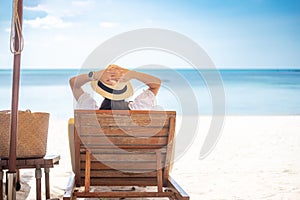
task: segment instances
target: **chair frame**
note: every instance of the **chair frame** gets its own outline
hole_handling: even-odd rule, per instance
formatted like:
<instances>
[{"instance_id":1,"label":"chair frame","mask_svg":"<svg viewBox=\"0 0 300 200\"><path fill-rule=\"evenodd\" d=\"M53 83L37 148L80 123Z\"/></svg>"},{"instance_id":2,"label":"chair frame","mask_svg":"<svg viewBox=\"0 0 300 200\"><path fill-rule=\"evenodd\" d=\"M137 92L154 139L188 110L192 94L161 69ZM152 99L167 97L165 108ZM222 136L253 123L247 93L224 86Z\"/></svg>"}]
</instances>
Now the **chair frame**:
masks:
<instances>
[{"instance_id":1,"label":"chair frame","mask_svg":"<svg viewBox=\"0 0 300 200\"><path fill-rule=\"evenodd\" d=\"M170 199L188 200L189 196L176 182L169 174L173 165L174 141L176 116L176 111L141 111L133 110L129 111L119 110L74 110L74 129L69 129L74 131L75 165L75 175L71 176L70 180L63 199L90 198L144 198L148 197L159 198L166 197ZM114 162L119 159L124 159L123 156L129 159L136 159L134 165L126 162L122 162L122 167L126 166L130 166L130 170L138 170L138 165L146 161L146 167L153 171L141 172L137 173L132 171L126 172L122 171L117 168L112 169L105 165L99 157L104 157L109 154L113 155ZM155 192L144 191L143 192L123 190L103 192L95 192L91 191L91 186L154 186L158 188ZM153 132L153 126L159 127L162 131ZM103 136L99 141L99 135L108 137L112 140L106 141ZM133 130L132 135L128 136L126 131ZM95 166L102 166L95 172ZM93 177L100 173L101 178ZM111 135L113 132L118 132L118 135ZM140 134L148 134L141 138ZM90 133L95 130L95 133Z\"/></svg>"}]
</instances>

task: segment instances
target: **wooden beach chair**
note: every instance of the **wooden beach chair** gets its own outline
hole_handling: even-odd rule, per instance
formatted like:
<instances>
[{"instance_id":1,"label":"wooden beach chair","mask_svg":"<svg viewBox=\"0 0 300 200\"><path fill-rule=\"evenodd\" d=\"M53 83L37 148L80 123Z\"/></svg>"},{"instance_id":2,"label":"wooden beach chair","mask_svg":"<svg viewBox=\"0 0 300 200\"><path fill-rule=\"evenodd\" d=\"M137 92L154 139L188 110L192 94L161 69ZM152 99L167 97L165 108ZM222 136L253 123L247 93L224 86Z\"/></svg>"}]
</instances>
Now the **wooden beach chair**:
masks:
<instances>
[{"instance_id":1,"label":"wooden beach chair","mask_svg":"<svg viewBox=\"0 0 300 200\"><path fill-rule=\"evenodd\" d=\"M146 197L161 198L166 197L170 199L188 200L189 196L169 175L171 169L174 143L175 125L176 112L172 111L154 111L96 110L75 110L74 115L74 120L75 126L69 123L69 130L74 130L74 148L75 153L74 166L75 176L72 176L63 199L90 198L148 198ZM98 191L91 186L109 186L110 191ZM136 186L140 186L145 190L141 191L134 190ZM122 186L130 186L131 190L126 189ZM154 190L149 191L150 185Z\"/></svg>"}]
</instances>

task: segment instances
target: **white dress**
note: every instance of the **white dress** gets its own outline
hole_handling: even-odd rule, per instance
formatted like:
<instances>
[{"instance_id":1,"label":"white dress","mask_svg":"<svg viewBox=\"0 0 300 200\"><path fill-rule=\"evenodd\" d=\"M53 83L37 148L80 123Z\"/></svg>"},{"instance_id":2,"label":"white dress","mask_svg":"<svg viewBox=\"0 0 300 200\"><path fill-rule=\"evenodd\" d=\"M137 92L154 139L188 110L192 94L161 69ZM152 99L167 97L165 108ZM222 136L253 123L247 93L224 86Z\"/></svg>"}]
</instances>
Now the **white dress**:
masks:
<instances>
[{"instance_id":1,"label":"white dress","mask_svg":"<svg viewBox=\"0 0 300 200\"><path fill-rule=\"evenodd\" d=\"M156 110L157 108L157 104L156 97L151 90L144 90L142 93L137 96L134 100L129 102L128 106L130 110ZM95 110L99 109L99 108L96 101L92 98L90 94L86 93L83 93L79 98L77 102L76 109L86 109Z\"/></svg>"}]
</instances>

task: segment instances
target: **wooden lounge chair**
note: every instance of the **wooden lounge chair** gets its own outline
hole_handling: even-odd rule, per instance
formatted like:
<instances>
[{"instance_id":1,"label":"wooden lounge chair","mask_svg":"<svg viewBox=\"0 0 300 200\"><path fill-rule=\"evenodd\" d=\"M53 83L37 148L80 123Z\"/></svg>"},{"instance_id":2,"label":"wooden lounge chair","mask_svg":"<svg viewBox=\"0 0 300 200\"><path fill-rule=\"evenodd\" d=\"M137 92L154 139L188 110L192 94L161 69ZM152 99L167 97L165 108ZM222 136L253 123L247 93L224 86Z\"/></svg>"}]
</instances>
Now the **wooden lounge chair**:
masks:
<instances>
[{"instance_id":1,"label":"wooden lounge chair","mask_svg":"<svg viewBox=\"0 0 300 200\"><path fill-rule=\"evenodd\" d=\"M75 154L74 165L75 177L71 178L65 194L64 199L89 198L97 197L108 198L144 198L148 197L161 198L166 197L170 199L187 200L190 198L169 175L172 165L174 141L176 112L172 111L133 111L107 110L103 111L99 110L75 110L74 115L74 120L75 124L74 129L69 124L69 130L74 130L74 148ZM143 191L131 191L119 189L102 192L92 191L90 186L108 186L112 188L115 186L140 186L145 187ZM155 186L155 191L148 191L146 186Z\"/></svg>"}]
</instances>

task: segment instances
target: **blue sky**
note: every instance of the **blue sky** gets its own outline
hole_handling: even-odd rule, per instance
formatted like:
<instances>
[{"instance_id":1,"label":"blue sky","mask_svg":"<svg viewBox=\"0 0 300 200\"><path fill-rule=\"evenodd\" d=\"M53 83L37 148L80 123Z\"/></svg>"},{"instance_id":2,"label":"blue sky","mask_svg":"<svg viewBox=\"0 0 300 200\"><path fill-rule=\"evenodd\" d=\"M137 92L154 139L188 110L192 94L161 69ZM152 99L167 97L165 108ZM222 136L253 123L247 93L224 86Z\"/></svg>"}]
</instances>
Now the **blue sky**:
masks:
<instances>
[{"instance_id":1,"label":"blue sky","mask_svg":"<svg viewBox=\"0 0 300 200\"><path fill-rule=\"evenodd\" d=\"M22 54L22 68L79 68L90 53L100 44L110 38L123 32L141 28L159 28L172 30L185 35L199 44L212 59L218 68L300 68L300 1L296 0L192 0L188 1L180 0L130 0L126 1L122 0L24 0L23 32L25 44ZM0 68L11 68L13 57L9 49L9 40L12 9L12 0L1 0L0 7ZM160 65L160 60L170 60L169 65L185 65L178 60L166 55L160 55L160 59L152 62ZM136 60L141 56L131 56Z\"/></svg>"}]
</instances>

